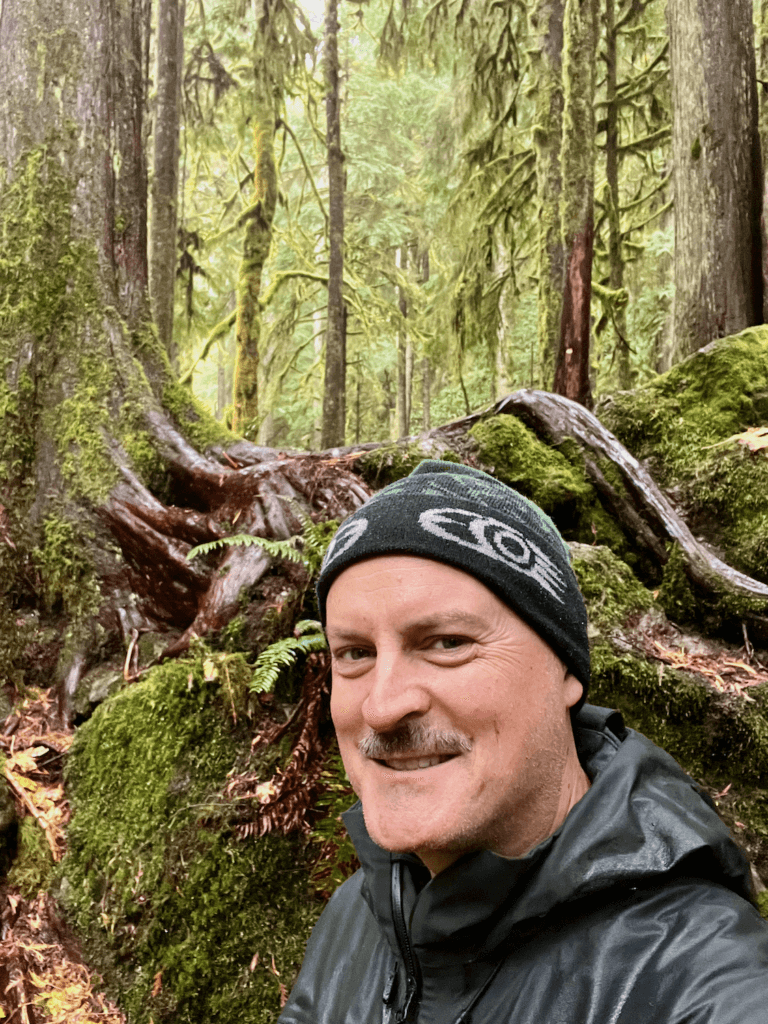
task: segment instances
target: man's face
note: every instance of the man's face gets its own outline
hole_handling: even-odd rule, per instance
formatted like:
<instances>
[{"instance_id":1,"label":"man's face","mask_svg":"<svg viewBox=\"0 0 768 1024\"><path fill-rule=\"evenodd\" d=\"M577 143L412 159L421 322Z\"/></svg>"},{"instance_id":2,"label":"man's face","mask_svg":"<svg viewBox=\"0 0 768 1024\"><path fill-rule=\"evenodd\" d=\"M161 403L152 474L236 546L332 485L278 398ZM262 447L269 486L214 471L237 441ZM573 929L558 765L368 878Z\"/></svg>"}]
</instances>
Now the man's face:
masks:
<instances>
[{"instance_id":1,"label":"man's face","mask_svg":"<svg viewBox=\"0 0 768 1024\"><path fill-rule=\"evenodd\" d=\"M327 631L332 657L332 715L345 768L363 807L367 830L377 844L392 851L417 853L434 874L469 850L488 848L509 856L521 855L558 827L564 776L576 758L568 709L581 697L582 688L543 640L518 616L474 577L444 564L422 558L394 555L373 558L350 566L332 583L327 600Z\"/></svg>"}]
</instances>

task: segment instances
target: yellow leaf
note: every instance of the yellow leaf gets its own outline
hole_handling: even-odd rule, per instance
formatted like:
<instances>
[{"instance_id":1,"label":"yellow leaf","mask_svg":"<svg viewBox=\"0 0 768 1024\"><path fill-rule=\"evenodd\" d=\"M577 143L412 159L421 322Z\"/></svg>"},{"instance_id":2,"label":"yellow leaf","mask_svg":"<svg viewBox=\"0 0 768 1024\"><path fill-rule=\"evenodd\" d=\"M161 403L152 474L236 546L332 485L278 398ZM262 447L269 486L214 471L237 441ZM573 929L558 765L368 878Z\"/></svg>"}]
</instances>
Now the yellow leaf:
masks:
<instances>
[{"instance_id":1,"label":"yellow leaf","mask_svg":"<svg viewBox=\"0 0 768 1024\"><path fill-rule=\"evenodd\" d=\"M205 681L214 681L218 676L218 670L213 660L211 659L206 659L203 664L204 675Z\"/></svg>"},{"instance_id":2,"label":"yellow leaf","mask_svg":"<svg viewBox=\"0 0 768 1024\"><path fill-rule=\"evenodd\" d=\"M753 453L764 449L768 449L768 427L764 426L762 427L751 427L740 434L733 435L729 440L734 440L748 447Z\"/></svg>"}]
</instances>

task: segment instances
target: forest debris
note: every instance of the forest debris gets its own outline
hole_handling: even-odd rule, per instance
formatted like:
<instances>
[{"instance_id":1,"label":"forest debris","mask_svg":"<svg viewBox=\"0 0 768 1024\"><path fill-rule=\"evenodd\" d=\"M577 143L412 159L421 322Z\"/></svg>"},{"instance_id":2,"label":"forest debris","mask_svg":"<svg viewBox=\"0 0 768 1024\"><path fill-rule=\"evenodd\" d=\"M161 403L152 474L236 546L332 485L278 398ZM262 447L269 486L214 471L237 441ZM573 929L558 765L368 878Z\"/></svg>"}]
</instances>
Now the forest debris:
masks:
<instances>
[{"instance_id":1,"label":"forest debris","mask_svg":"<svg viewBox=\"0 0 768 1024\"><path fill-rule=\"evenodd\" d=\"M7 898L14 923L0 943L0 1010L8 1020L34 1021L38 1024L125 1024L125 1019L115 1006L93 988L98 976L93 976L79 959L73 943L61 934L62 926L55 912L52 900L44 893L39 893L34 900L24 901L17 895L9 894Z\"/></svg>"},{"instance_id":2,"label":"forest debris","mask_svg":"<svg viewBox=\"0 0 768 1024\"><path fill-rule=\"evenodd\" d=\"M677 669L693 672L706 678L711 685L720 693L733 693L748 701L753 701L744 689L768 682L768 672L756 669L741 659L736 659L726 650L714 655L688 652L682 644L679 648L667 647L658 640L652 640L652 647L646 646L647 654Z\"/></svg>"}]
</instances>

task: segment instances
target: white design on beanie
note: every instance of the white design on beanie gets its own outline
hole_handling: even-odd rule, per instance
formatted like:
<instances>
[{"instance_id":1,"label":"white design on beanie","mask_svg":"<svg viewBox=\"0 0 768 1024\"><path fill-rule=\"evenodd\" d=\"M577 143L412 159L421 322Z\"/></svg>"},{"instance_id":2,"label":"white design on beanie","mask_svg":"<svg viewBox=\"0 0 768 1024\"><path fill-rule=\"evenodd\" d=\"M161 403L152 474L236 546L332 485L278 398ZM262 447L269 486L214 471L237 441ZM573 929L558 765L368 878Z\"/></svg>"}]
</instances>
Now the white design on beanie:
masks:
<instances>
[{"instance_id":1,"label":"white design on beanie","mask_svg":"<svg viewBox=\"0 0 768 1024\"><path fill-rule=\"evenodd\" d=\"M567 583L558 567L538 546L516 529L494 518L481 516L473 512L455 508L439 508L423 511L419 517L419 524L425 531L478 552L532 578L560 603L564 603L563 594L567 588ZM443 527L454 527L453 531Z\"/></svg>"},{"instance_id":2,"label":"white design on beanie","mask_svg":"<svg viewBox=\"0 0 768 1024\"><path fill-rule=\"evenodd\" d=\"M330 563L354 545L367 530L369 523L368 519L357 516L341 524L327 550L321 572L326 570Z\"/></svg>"}]
</instances>

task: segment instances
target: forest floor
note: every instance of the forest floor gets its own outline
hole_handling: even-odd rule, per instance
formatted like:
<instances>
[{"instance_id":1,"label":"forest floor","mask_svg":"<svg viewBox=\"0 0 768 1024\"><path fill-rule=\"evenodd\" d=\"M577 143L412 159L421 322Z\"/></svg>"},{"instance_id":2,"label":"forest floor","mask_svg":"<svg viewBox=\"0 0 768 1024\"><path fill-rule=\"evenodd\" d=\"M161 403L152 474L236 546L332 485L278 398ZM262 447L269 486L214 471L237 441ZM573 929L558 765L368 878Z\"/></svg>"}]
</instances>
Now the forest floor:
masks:
<instances>
[{"instance_id":1,"label":"forest floor","mask_svg":"<svg viewBox=\"0 0 768 1024\"><path fill-rule=\"evenodd\" d=\"M0 885L0 1021L6 1024L127 1024L124 1015L99 991L101 979L89 970L83 961L76 938L57 910L54 899L44 890L31 896L4 880ZM70 814L62 782L63 763L75 732L61 727L52 691L31 689L16 704L13 712L2 725L0 752L5 755L4 774L15 800L19 822L31 819L44 836L53 862L58 863L66 851L66 825Z\"/></svg>"}]
</instances>

